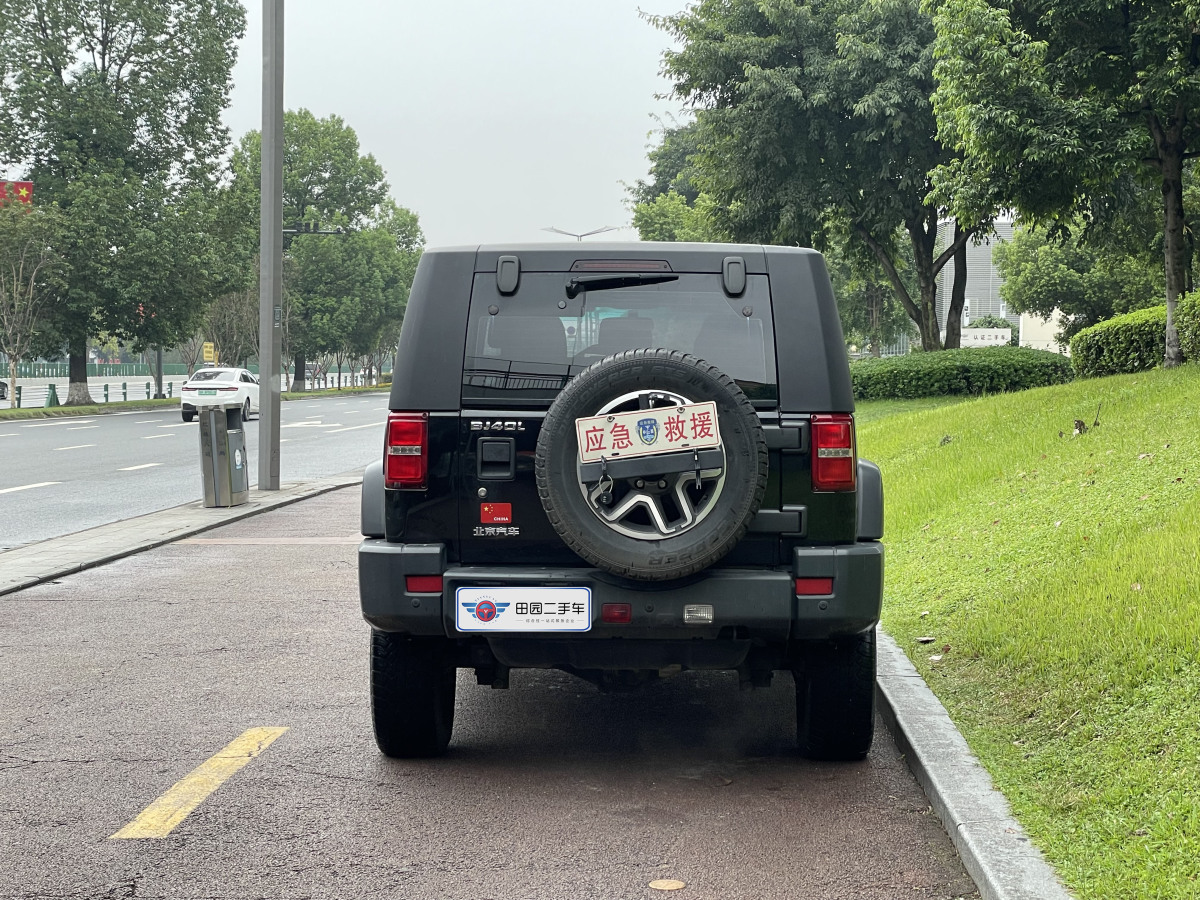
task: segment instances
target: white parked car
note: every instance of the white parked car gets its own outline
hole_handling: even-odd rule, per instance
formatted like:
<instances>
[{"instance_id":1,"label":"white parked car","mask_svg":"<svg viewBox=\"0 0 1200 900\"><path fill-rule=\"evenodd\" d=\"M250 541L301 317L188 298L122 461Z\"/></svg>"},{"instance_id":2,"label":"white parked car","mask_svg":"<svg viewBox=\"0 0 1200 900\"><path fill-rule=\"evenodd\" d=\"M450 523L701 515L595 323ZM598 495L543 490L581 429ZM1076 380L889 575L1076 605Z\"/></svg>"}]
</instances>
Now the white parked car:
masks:
<instances>
[{"instance_id":1,"label":"white parked car","mask_svg":"<svg viewBox=\"0 0 1200 900\"><path fill-rule=\"evenodd\" d=\"M222 368L212 367L197 370L183 386L180 393L183 421L190 422L194 417L198 407L209 405L222 405L237 402L243 406L242 419L247 420L251 413L260 413L258 377L244 368Z\"/></svg>"}]
</instances>

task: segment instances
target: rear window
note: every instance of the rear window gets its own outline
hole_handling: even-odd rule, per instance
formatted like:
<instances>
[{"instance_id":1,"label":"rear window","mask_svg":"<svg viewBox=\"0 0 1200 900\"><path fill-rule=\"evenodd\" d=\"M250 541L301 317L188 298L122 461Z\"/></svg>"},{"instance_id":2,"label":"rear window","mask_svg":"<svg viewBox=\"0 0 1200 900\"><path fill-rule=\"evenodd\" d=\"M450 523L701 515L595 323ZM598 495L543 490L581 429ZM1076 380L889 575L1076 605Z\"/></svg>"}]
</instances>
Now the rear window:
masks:
<instances>
[{"instance_id":1,"label":"rear window","mask_svg":"<svg viewBox=\"0 0 1200 900\"><path fill-rule=\"evenodd\" d=\"M559 273L523 273L515 296L500 296L493 273L476 274L470 308L462 391L463 402L551 401L571 377L606 356L629 349L664 348L685 352L709 361L735 380L753 402L774 406L778 398L768 280L766 275L748 275L746 289L740 297L728 297L717 274L681 274L663 283L584 291L571 298L566 287L575 275Z\"/></svg>"},{"instance_id":2,"label":"rear window","mask_svg":"<svg viewBox=\"0 0 1200 900\"><path fill-rule=\"evenodd\" d=\"M189 380L193 382L206 381L231 381L236 379L236 373L226 370L199 370L193 373Z\"/></svg>"}]
</instances>

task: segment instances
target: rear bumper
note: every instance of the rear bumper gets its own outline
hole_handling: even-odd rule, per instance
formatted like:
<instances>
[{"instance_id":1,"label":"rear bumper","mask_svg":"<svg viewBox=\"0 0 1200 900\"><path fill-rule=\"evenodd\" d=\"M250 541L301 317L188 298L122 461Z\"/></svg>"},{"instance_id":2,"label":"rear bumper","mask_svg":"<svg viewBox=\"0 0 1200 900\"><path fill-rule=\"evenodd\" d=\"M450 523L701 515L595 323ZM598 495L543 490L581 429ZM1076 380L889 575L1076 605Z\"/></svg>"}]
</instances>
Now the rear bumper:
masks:
<instances>
[{"instance_id":1,"label":"rear bumper","mask_svg":"<svg viewBox=\"0 0 1200 900\"><path fill-rule=\"evenodd\" d=\"M570 634L484 634L497 656L513 667L576 663L566 657L588 657L593 667L611 655L612 639L643 643L650 656L668 643L745 642L774 644L858 633L873 627L879 621L883 584L883 545L872 540L842 546L797 548L791 568L713 568L688 581L665 586L629 581L592 568L485 567L448 565L441 544L399 544L367 538L359 548L359 586L363 616L372 626L387 631L462 639L481 638L480 633L460 633L455 626L455 590L470 586L583 586L592 592L592 630ZM411 593L406 590L407 575L443 575L443 593ZM831 594L796 597L795 578L833 578ZM633 621L617 625L600 622L600 608L605 603L630 603ZM684 624L683 607L696 604L712 604L715 619L709 625ZM705 655L704 646L696 646L688 653Z\"/></svg>"}]
</instances>

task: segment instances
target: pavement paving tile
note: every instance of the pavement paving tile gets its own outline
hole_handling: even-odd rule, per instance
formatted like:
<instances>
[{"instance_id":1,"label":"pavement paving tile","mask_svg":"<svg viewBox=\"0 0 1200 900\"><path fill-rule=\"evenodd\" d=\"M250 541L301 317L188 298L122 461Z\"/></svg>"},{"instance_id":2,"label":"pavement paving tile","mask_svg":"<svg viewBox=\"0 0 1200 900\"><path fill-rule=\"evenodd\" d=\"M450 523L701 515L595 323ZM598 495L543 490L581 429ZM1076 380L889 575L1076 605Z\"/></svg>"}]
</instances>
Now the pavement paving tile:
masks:
<instances>
[{"instance_id":1,"label":"pavement paving tile","mask_svg":"<svg viewBox=\"0 0 1200 900\"><path fill-rule=\"evenodd\" d=\"M249 501L238 506L226 508L208 508L197 502L26 545L0 553L0 596L73 572L92 567L126 555L160 546L169 542L333 490L361 482L361 469L339 475L310 481L282 485L278 491L252 490Z\"/></svg>"}]
</instances>

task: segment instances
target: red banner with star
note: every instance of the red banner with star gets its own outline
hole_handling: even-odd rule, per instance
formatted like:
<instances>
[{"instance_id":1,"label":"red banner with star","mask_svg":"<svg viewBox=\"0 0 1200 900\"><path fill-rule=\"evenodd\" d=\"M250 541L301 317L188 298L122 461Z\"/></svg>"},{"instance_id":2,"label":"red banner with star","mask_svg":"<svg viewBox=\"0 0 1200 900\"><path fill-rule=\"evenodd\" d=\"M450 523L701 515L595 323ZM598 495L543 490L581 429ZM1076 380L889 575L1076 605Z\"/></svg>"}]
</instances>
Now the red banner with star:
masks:
<instances>
[{"instance_id":1,"label":"red banner with star","mask_svg":"<svg viewBox=\"0 0 1200 900\"><path fill-rule=\"evenodd\" d=\"M11 187L12 195L23 202L28 204L32 202L33 187L33 183L28 181L0 181L0 202L9 198L9 190Z\"/></svg>"}]
</instances>

